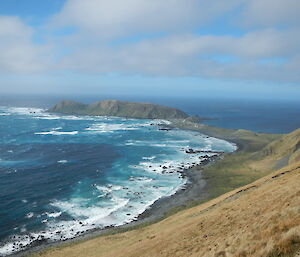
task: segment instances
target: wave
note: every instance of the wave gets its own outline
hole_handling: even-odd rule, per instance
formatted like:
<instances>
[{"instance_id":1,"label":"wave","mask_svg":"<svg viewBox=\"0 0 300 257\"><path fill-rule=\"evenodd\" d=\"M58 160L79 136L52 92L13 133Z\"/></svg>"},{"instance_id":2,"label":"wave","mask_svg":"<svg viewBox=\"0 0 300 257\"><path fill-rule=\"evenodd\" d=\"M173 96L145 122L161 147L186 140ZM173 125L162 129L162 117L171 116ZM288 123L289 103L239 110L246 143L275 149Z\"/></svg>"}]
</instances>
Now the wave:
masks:
<instances>
[{"instance_id":1,"label":"wave","mask_svg":"<svg viewBox=\"0 0 300 257\"><path fill-rule=\"evenodd\" d=\"M94 124L90 127L86 128L85 130L90 132L91 133L110 133L118 131L135 130L137 130L144 126L143 124L117 124L101 123L97 123L95 124Z\"/></svg>"},{"instance_id":2,"label":"wave","mask_svg":"<svg viewBox=\"0 0 300 257\"><path fill-rule=\"evenodd\" d=\"M149 157L142 157L142 159L147 160L152 160L156 158L156 156L151 156Z\"/></svg>"},{"instance_id":3,"label":"wave","mask_svg":"<svg viewBox=\"0 0 300 257\"><path fill-rule=\"evenodd\" d=\"M45 110L41 108L37 108L19 107L9 107L1 106L0 109L3 113L0 114L5 115L24 115L31 116L44 115L42 114L46 111Z\"/></svg>"},{"instance_id":4,"label":"wave","mask_svg":"<svg viewBox=\"0 0 300 257\"><path fill-rule=\"evenodd\" d=\"M50 131L46 132L37 132L33 134L40 135L75 135L79 133L78 131L65 132L63 131Z\"/></svg>"},{"instance_id":5,"label":"wave","mask_svg":"<svg viewBox=\"0 0 300 257\"><path fill-rule=\"evenodd\" d=\"M58 161L57 162L57 163L61 163L64 164L68 162L67 160L60 160Z\"/></svg>"},{"instance_id":6,"label":"wave","mask_svg":"<svg viewBox=\"0 0 300 257\"><path fill-rule=\"evenodd\" d=\"M27 218L29 219L33 217L35 215L33 214L35 213L31 212L27 214L26 217Z\"/></svg>"},{"instance_id":7,"label":"wave","mask_svg":"<svg viewBox=\"0 0 300 257\"><path fill-rule=\"evenodd\" d=\"M189 146L190 141L188 140L171 141L167 140L163 140L159 142L154 141L140 140L127 140L125 143L125 145L130 146L144 146L159 147L178 148L183 147L188 148ZM185 145L181 144L183 143L187 143Z\"/></svg>"},{"instance_id":8,"label":"wave","mask_svg":"<svg viewBox=\"0 0 300 257\"><path fill-rule=\"evenodd\" d=\"M47 113L45 109L40 108L16 107L10 107L0 106L0 112L1 110L0 116L15 115L25 115L29 117L31 117L35 119L54 120L80 120L99 121L103 120L107 121L112 120L114 119L110 117L100 116L84 116L68 115L51 113Z\"/></svg>"},{"instance_id":9,"label":"wave","mask_svg":"<svg viewBox=\"0 0 300 257\"><path fill-rule=\"evenodd\" d=\"M63 212L58 212L50 213L46 212L45 214L49 217L51 218L55 218L59 217L62 213Z\"/></svg>"}]
</instances>

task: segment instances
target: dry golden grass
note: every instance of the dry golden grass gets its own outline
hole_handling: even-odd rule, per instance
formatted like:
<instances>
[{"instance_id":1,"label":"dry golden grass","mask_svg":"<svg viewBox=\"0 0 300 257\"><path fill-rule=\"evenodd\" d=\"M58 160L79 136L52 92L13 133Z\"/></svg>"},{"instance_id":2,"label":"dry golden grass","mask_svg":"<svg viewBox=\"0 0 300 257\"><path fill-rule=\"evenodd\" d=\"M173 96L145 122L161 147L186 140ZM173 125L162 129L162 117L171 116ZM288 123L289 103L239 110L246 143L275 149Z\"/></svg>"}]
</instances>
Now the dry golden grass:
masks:
<instances>
[{"instance_id":1,"label":"dry golden grass","mask_svg":"<svg viewBox=\"0 0 300 257\"><path fill-rule=\"evenodd\" d=\"M134 257L148 256L153 257L159 256L172 257L194 256L215 257L242 257L246 256L255 257L295 256L300 248L300 163L296 163L243 187L232 191L206 203L178 213L150 226L132 231L109 236L103 236L70 245L49 249L42 253L36 254L36 256L53 257L123 257L127 256Z\"/></svg>"},{"instance_id":2,"label":"dry golden grass","mask_svg":"<svg viewBox=\"0 0 300 257\"><path fill-rule=\"evenodd\" d=\"M273 142L268 145L263 151L266 155L272 156L273 158L278 160L278 159L282 158L287 157L289 165L295 162L300 161L300 129L298 129L284 136L280 139Z\"/></svg>"},{"instance_id":3,"label":"dry golden grass","mask_svg":"<svg viewBox=\"0 0 300 257\"><path fill-rule=\"evenodd\" d=\"M300 128L287 135L271 135L261 134L243 130L225 132L230 136L227 138L238 142L242 145L241 150L233 154L226 154L224 159L217 162L203 169L203 177L206 181L206 186L205 190L209 196L209 199L213 198L230 191L238 187L251 183L256 180L271 173L271 172L279 169L289 164L300 162Z\"/></svg>"}]
</instances>

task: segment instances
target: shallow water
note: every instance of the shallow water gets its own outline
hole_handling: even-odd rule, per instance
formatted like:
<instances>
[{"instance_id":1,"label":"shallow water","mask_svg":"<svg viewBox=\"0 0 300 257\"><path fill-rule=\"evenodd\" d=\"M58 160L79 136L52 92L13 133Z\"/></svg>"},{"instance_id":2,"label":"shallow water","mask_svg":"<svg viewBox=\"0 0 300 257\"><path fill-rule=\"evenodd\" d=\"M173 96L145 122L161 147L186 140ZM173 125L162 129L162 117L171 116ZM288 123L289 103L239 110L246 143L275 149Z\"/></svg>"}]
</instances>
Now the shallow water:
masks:
<instances>
[{"instance_id":1,"label":"shallow water","mask_svg":"<svg viewBox=\"0 0 300 257\"><path fill-rule=\"evenodd\" d=\"M41 240L62 240L75 237L91 229L122 225L133 220L159 198L173 194L187 182L179 172L180 167L188 167L201 161L203 154L188 154L184 151L189 148L229 152L235 150L235 146L225 141L209 137L193 132L178 130L164 131L158 130L166 121L137 120L107 117L83 117L45 113L43 109L30 108L0 107L0 255L5 255L26 248L33 242Z\"/></svg>"}]
</instances>

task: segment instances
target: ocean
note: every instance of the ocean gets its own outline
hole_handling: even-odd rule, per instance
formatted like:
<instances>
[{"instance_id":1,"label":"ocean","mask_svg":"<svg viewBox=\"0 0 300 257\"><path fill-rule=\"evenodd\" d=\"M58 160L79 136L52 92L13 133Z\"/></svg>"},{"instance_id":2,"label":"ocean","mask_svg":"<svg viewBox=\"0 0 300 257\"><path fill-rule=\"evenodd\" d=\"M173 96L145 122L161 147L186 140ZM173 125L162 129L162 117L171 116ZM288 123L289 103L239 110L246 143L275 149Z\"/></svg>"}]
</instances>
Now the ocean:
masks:
<instances>
[{"instance_id":1,"label":"ocean","mask_svg":"<svg viewBox=\"0 0 300 257\"><path fill-rule=\"evenodd\" d=\"M270 133L278 133L280 134L289 133L296 129L300 128L300 101L296 101L272 99L268 99L264 100L260 99L222 99L210 97L198 96L186 98L182 97L144 96L126 96L96 95L92 96L74 95L50 95L46 96L38 95L35 96L31 95L0 95L0 105L11 106L49 108L62 99L74 100L79 102L90 103L106 99L114 99L141 102L147 102L159 104L180 109L191 115L197 115L203 118L208 118L202 122L210 125L223 128L238 129L247 129L255 132Z\"/></svg>"},{"instance_id":2,"label":"ocean","mask_svg":"<svg viewBox=\"0 0 300 257\"><path fill-rule=\"evenodd\" d=\"M185 187L187 180L178 172L183 167L187 168L202 161L201 154L185 154L187 148L230 152L235 150L235 145L194 132L179 130L164 131L160 130L167 122L162 121L126 119L109 117L82 117L67 115L48 114L44 110L62 99L69 99L87 103L99 100L117 98L110 96L67 96L2 96L0 98L0 251L0 255L6 255L26 248L37 242L63 240L76 237L92 229L123 225L134 220L158 199L168 196ZM116 97L122 100L150 102L178 108L190 114L206 118L205 123L213 126L236 129L241 128L258 132L273 133L288 133L300 127L300 102L280 101L263 101L224 99L141 97L124 97Z\"/></svg>"},{"instance_id":3,"label":"ocean","mask_svg":"<svg viewBox=\"0 0 300 257\"><path fill-rule=\"evenodd\" d=\"M106 117L90 117L50 114L43 108L29 107L18 107L12 102L6 105L2 103L0 110L0 250L0 255L7 255L27 248L38 242L53 242L76 237L92 229L123 225L134 220L157 200L171 195L185 187L187 180L179 171L199 163L210 153L187 154L186 150L190 148L206 151L218 151L231 152L235 150L236 146L226 141L205 136L195 132L174 129L169 131L161 129L169 122L161 120L142 120Z\"/></svg>"}]
</instances>

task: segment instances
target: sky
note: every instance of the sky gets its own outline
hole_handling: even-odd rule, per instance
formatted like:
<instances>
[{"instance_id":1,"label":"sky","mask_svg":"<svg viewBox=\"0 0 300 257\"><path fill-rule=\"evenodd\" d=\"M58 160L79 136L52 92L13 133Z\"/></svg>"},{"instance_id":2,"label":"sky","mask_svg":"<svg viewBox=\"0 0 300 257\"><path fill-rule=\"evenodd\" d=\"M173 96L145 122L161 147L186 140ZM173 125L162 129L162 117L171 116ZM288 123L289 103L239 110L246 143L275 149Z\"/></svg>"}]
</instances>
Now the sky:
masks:
<instances>
[{"instance_id":1,"label":"sky","mask_svg":"<svg viewBox=\"0 0 300 257\"><path fill-rule=\"evenodd\" d=\"M300 29L300 0L109 0L0 0L0 94L52 94L115 95L194 97L206 97L298 100L300 95Z\"/></svg>"}]
</instances>

